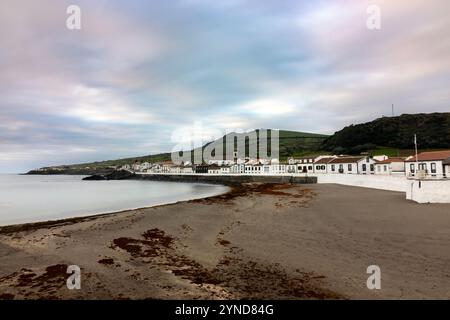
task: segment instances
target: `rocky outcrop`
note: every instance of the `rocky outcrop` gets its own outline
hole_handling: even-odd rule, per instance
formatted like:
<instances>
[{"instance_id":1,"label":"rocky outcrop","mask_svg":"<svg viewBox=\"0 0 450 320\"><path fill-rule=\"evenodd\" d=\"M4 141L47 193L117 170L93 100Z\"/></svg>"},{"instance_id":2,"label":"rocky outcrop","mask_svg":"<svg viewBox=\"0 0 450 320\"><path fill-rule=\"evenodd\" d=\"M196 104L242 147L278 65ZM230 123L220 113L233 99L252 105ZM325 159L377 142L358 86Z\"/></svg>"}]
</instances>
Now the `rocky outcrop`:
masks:
<instances>
[{"instance_id":1,"label":"rocky outcrop","mask_svg":"<svg viewBox=\"0 0 450 320\"><path fill-rule=\"evenodd\" d=\"M96 174L84 178L81 180L90 181L111 180L120 180L129 179L135 176L135 174L125 170L118 170L104 175Z\"/></svg>"},{"instance_id":2,"label":"rocky outcrop","mask_svg":"<svg viewBox=\"0 0 450 320\"><path fill-rule=\"evenodd\" d=\"M107 180L105 176L101 175L91 175L93 176L89 176L82 179L82 180L87 181L94 181Z\"/></svg>"}]
</instances>

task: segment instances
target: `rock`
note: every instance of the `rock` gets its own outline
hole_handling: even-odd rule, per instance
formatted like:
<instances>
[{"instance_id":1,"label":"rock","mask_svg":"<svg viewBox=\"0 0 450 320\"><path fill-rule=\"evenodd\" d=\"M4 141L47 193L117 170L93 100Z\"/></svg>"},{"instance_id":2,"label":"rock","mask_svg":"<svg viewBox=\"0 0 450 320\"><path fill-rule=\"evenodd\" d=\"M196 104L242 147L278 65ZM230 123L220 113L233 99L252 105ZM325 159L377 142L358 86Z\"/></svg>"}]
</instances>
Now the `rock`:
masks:
<instances>
[{"instance_id":1,"label":"rock","mask_svg":"<svg viewBox=\"0 0 450 320\"><path fill-rule=\"evenodd\" d=\"M106 175L105 174L105 179L108 180L118 180L127 179L131 177L135 176L135 174L125 170L118 170Z\"/></svg>"},{"instance_id":2,"label":"rock","mask_svg":"<svg viewBox=\"0 0 450 320\"><path fill-rule=\"evenodd\" d=\"M83 178L82 180L88 181L92 181L107 180L104 176L95 174L94 175Z\"/></svg>"}]
</instances>

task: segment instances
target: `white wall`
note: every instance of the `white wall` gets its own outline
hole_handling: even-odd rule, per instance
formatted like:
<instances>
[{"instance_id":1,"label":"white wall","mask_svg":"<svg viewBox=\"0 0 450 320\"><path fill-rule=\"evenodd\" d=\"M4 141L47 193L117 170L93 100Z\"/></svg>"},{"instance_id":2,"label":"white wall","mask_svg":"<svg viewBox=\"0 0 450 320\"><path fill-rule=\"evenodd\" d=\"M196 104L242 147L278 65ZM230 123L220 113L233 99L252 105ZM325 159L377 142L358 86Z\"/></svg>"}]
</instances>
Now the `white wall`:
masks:
<instances>
[{"instance_id":1,"label":"white wall","mask_svg":"<svg viewBox=\"0 0 450 320\"><path fill-rule=\"evenodd\" d=\"M412 180L408 180L408 184L406 194L406 199L415 201L419 203L450 203L450 180L428 180L424 181Z\"/></svg>"},{"instance_id":2,"label":"white wall","mask_svg":"<svg viewBox=\"0 0 450 320\"><path fill-rule=\"evenodd\" d=\"M444 180L421 180L419 189L419 180L410 180L403 176L381 175L357 175L317 174L318 183L333 183L345 185L370 188L393 191L406 192L406 199L415 201L419 203L450 203L450 179Z\"/></svg>"},{"instance_id":3,"label":"white wall","mask_svg":"<svg viewBox=\"0 0 450 320\"><path fill-rule=\"evenodd\" d=\"M332 164L327 164L327 172L330 174L354 174L354 175L358 174L358 164L356 163L330 163ZM341 164L342 165L343 173L341 173L339 172L340 168ZM348 170L348 166L351 165L352 170L350 171ZM332 166L334 165L335 167L335 171L332 171Z\"/></svg>"},{"instance_id":4,"label":"white wall","mask_svg":"<svg viewBox=\"0 0 450 320\"><path fill-rule=\"evenodd\" d=\"M371 166L375 164L375 161L371 158L367 159L365 159L358 161L358 173L361 174L369 174L374 173L374 170L371 170ZM363 168L364 164L366 166L366 170L364 172Z\"/></svg>"},{"instance_id":5,"label":"white wall","mask_svg":"<svg viewBox=\"0 0 450 320\"><path fill-rule=\"evenodd\" d=\"M333 174L325 174L323 175L317 174L318 183L333 183L345 185L379 189L385 190L406 192L407 186L407 181L406 177L402 176L376 175L365 175Z\"/></svg>"},{"instance_id":6,"label":"white wall","mask_svg":"<svg viewBox=\"0 0 450 320\"><path fill-rule=\"evenodd\" d=\"M428 171L428 175L432 176L434 175L438 177L442 177L443 173L443 165L441 160L437 160L439 161L419 161L419 167L422 163L426 165L426 170ZM407 162L405 167L406 171L406 175L408 176L415 175L411 172L410 168L410 165L413 164L416 172L417 170L417 163L413 162ZM431 173L431 166L432 162L436 164L436 173Z\"/></svg>"}]
</instances>

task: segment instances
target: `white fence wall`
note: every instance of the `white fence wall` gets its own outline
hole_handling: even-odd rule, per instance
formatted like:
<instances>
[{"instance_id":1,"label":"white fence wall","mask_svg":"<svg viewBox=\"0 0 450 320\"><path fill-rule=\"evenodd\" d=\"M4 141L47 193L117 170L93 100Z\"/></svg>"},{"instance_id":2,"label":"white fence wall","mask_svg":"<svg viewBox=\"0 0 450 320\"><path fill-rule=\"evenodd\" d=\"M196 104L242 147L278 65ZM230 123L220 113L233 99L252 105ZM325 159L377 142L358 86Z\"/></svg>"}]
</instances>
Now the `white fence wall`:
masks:
<instances>
[{"instance_id":1,"label":"white fence wall","mask_svg":"<svg viewBox=\"0 0 450 320\"><path fill-rule=\"evenodd\" d=\"M406 177L402 176L374 175L357 175L335 174L317 174L318 179L318 183L334 183L338 184L354 186L371 188L394 191L406 192L408 186Z\"/></svg>"},{"instance_id":2,"label":"white fence wall","mask_svg":"<svg viewBox=\"0 0 450 320\"><path fill-rule=\"evenodd\" d=\"M408 185L406 193L406 198L420 203L450 203L450 180L428 180L424 181L412 180L408 180Z\"/></svg>"},{"instance_id":3,"label":"white fence wall","mask_svg":"<svg viewBox=\"0 0 450 320\"><path fill-rule=\"evenodd\" d=\"M370 188L393 191L406 192L406 199L415 201L419 203L450 203L450 179L444 180L420 180L420 184L418 180L410 180L403 176L369 175L356 175L334 174L318 174L318 183L333 183L345 185Z\"/></svg>"}]
</instances>

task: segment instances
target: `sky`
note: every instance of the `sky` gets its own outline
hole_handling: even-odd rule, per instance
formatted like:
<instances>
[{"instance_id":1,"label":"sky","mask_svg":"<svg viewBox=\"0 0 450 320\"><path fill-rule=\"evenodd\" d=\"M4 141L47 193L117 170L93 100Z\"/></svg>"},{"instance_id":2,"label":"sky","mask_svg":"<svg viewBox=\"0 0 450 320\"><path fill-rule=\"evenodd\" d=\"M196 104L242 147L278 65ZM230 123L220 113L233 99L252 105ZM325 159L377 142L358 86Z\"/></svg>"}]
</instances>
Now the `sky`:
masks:
<instances>
[{"instance_id":1,"label":"sky","mask_svg":"<svg viewBox=\"0 0 450 320\"><path fill-rule=\"evenodd\" d=\"M391 103L395 104L395 113L448 112L450 97L450 2L446 0L344 0L316 1L242 0L214 1L208 0L130 1L1 0L0 6L0 172L21 172L48 165L68 164L168 152L177 144L176 131L200 123L205 132L226 132L259 128L271 128L330 134L347 125L369 121L391 113ZM77 4L81 10L81 30L69 30L66 26L67 6ZM375 4L381 11L380 29L369 29L367 7Z\"/></svg>"}]
</instances>

